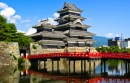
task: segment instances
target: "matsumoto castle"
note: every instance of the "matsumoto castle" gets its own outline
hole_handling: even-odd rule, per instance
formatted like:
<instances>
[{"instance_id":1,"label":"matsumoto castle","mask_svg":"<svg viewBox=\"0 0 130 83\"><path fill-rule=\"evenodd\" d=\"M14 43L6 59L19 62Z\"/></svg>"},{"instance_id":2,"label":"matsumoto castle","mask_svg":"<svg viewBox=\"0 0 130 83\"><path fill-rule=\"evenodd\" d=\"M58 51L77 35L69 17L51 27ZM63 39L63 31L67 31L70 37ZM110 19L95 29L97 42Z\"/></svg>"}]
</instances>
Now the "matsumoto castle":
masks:
<instances>
[{"instance_id":1,"label":"matsumoto castle","mask_svg":"<svg viewBox=\"0 0 130 83\"><path fill-rule=\"evenodd\" d=\"M81 12L83 12L84 11L80 9L74 4L72 4L65 2L63 6L60 10L56 11L59 13L59 17L54 20L58 22L58 25L54 25L50 24L49 20L48 19L44 20L42 20L36 25L31 28L34 28L38 31L30 36L36 41L34 42L42 42L42 48L45 53L52 52L86 52L86 49L90 49L88 50L92 51L94 50L93 45L94 40L92 40L92 36L95 36L95 34L88 32L88 28L90 28L90 26L83 23L82 21L83 21L87 18L85 18L81 16Z\"/></svg>"}]
</instances>

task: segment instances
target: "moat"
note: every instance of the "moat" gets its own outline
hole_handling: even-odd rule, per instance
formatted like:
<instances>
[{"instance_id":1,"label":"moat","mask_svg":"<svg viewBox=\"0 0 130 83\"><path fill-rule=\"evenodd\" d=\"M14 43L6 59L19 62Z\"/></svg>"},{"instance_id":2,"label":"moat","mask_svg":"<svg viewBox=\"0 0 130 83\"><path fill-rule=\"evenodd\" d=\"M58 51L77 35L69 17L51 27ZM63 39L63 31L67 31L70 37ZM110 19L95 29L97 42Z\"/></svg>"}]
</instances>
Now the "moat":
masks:
<instances>
[{"instance_id":1,"label":"moat","mask_svg":"<svg viewBox=\"0 0 130 83\"><path fill-rule=\"evenodd\" d=\"M120 60L107 60L104 66L104 63L101 64L102 61L98 60L99 61L94 62L99 64L94 68L92 65L85 73L84 71L81 75L81 72L77 70L75 73L71 72L69 73L53 71L52 73L51 69L47 69L47 71L41 68L37 68L33 65L32 67L28 68L20 66L16 67L13 67L13 65L7 66L2 66L0 69L0 75L1 73L0 79L0 83L130 83L129 75L128 75L130 70L129 68L129 64L126 65L126 61ZM72 69L73 70L73 66ZM78 69L77 67L76 69Z\"/></svg>"}]
</instances>

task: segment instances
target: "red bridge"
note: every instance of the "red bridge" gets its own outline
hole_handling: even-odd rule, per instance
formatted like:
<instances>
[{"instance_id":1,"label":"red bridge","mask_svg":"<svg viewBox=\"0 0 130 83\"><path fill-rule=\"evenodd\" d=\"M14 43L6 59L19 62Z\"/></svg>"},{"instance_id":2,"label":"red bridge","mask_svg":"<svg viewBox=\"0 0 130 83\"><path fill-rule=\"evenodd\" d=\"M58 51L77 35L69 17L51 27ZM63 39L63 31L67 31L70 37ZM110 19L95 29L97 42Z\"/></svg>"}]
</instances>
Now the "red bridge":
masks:
<instances>
[{"instance_id":1,"label":"red bridge","mask_svg":"<svg viewBox=\"0 0 130 83\"><path fill-rule=\"evenodd\" d=\"M41 54L35 54L26 56L22 56L23 58L32 59L39 59L54 58L75 58L80 59L78 58L82 59L80 58L87 59L91 59L96 58L94 59L98 58L96 59L100 58L98 59L130 59L130 53L111 53L105 52L107 53L95 52L87 52L89 53L81 52L68 52L64 53L55 53Z\"/></svg>"}]
</instances>

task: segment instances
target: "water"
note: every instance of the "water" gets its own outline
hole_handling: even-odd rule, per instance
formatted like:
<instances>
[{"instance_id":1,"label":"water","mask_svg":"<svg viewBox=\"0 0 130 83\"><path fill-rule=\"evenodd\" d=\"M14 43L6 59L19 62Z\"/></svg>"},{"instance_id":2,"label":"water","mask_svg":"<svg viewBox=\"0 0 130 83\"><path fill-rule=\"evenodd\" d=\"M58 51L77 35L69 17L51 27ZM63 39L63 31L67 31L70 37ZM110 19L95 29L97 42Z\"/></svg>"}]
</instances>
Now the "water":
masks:
<instances>
[{"instance_id":1,"label":"water","mask_svg":"<svg viewBox=\"0 0 130 83\"><path fill-rule=\"evenodd\" d=\"M95 70L92 66L91 69L82 74L78 73L63 73L48 71L50 72L45 71L45 69L38 69L33 67L30 69L21 66L17 67L8 66L4 66L0 67L0 83L130 83L129 67L128 63L127 66L125 61L117 60L107 60L104 64L102 61L102 65L100 62L95 68Z\"/></svg>"}]
</instances>

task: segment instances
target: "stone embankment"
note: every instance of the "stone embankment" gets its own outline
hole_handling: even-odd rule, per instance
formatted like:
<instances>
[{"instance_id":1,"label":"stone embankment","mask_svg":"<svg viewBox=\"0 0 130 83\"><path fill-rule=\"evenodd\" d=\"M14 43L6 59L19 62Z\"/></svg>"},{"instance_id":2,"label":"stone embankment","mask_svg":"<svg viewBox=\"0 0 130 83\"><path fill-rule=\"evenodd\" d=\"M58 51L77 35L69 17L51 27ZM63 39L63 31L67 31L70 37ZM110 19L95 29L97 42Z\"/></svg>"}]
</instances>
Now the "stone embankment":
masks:
<instances>
[{"instance_id":1,"label":"stone embankment","mask_svg":"<svg viewBox=\"0 0 130 83\"><path fill-rule=\"evenodd\" d=\"M18 43L14 42L0 42L0 65L6 65L13 64L17 64L18 62L18 61L14 59L17 58L15 59L19 58L19 48Z\"/></svg>"},{"instance_id":2,"label":"stone embankment","mask_svg":"<svg viewBox=\"0 0 130 83\"><path fill-rule=\"evenodd\" d=\"M13 57L7 56L0 56L0 66L5 65L9 65L10 64L12 59L11 58Z\"/></svg>"}]
</instances>

